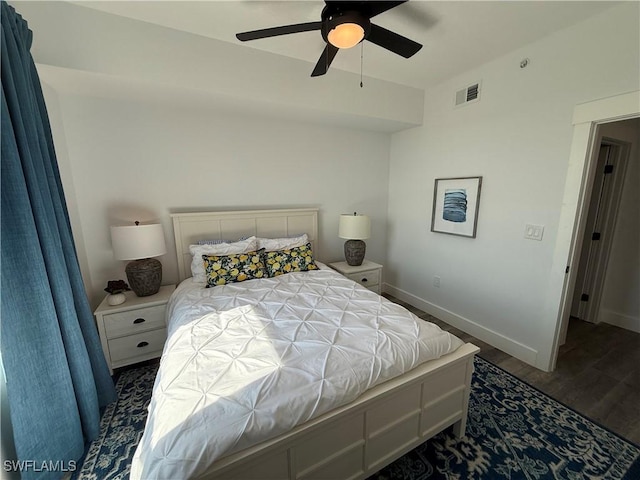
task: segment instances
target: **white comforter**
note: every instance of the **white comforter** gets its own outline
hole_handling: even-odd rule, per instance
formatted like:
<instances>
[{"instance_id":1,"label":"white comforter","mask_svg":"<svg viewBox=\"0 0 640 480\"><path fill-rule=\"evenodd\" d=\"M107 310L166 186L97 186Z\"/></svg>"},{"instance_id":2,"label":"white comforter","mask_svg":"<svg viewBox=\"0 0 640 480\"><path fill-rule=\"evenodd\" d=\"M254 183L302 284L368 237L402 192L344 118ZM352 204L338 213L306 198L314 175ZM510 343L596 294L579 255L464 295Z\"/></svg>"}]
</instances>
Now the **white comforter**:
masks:
<instances>
[{"instance_id":1,"label":"white comforter","mask_svg":"<svg viewBox=\"0 0 640 480\"><path fill-rule=\"evenodd\" d=\"M317 271L287 274L276 278L255 280L207 289L189 279L179 286L169 303L168 337L153 392L146 428L132 461L131 479L165 478L170 479L195 478L205 474L216 460L275 436L356 398L371 387L404 373L422 363L451 352L463 344L460 340L328 268Z\"/></svg>"}]
</instances>

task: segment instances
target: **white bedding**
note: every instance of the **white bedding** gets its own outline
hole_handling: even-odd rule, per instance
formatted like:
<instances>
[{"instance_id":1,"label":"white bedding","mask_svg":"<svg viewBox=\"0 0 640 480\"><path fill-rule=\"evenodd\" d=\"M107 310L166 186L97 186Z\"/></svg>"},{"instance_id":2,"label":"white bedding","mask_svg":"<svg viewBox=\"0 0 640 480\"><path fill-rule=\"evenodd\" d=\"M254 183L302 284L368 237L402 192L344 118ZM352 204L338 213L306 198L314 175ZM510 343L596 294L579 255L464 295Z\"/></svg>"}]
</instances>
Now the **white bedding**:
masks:
<instances>
[{"instance_id":1,"label":"white bedding","mask_svg":"<svg viewBox=\"0 0 640 480\"><path fill-rule=\"evenodd\" d=\"M181 283L169 302L168 338L153 391L146 428L134 457L131 470L131 479L192 478L204 475L216 460L276 436L328 411L350 402L372 387L408 371L426 361L437 358L458 348L464 342L434 325L419 319L406 310L326 267L316 271L288 274L273 278L253 280L207 289L189 279Z\"/></svg>"}]
</instances>

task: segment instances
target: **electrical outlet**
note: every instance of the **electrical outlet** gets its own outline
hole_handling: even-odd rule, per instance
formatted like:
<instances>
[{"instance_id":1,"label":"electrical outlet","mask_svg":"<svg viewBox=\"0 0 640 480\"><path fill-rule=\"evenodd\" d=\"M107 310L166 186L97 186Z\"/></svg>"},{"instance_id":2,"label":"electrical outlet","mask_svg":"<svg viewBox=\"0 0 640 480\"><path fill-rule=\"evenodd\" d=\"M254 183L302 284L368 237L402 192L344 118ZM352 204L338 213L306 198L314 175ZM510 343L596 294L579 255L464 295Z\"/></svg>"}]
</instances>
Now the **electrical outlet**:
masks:
<instances>
[{"instance_id":1,"label":"electrical outlet","mask_svg":"<svg viewBox=\"0 0 640 480\"><path fill-rule=\"evenodd\" d=\"M544 227L543 225L539 225L527 224L525 227L524 238L529 239L541 241L543 237Z\"/></svg>"},{"instance_id":2,"label":"electrical outlet","mask_svg":"<svg viewBox=\"0 0 640 480\"><path fill-rule=\"evenodd\" d=\"M435 287L439 288L441 285L441 280L440 276L434 276L433 279L433 283L434 287Z\"/></svg>"}]
</instances>

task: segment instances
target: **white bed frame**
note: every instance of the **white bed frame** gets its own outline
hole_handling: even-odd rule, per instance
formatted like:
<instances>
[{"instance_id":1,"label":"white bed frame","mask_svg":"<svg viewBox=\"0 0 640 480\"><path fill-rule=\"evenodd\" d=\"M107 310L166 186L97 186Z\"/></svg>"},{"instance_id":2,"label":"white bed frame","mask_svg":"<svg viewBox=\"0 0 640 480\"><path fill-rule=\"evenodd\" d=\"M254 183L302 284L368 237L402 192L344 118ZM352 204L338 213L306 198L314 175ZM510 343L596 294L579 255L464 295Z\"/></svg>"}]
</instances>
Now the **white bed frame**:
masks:
<instances>
[{"instance_id":1,"label":"white bed frame","mask_svg":"<svg viewBox=\"0 0 640 480\"><path fill-rule=\"evenodd\" d=\"M274 479L362 479L374 473L452 424L455 436L463 436L465 431L474 355L480 350L469 342L452 353L422 365L411 371L374 388L350 404L340 407L275 438L224 458L215 463L205 478ZM190 257L188 246L202 239L235 239L243 235L253 235L272 238L307 233L316 251L318 209L284 209L270 210L184 213L172 214L180 280L190 277Z\"/></svg>"}]
</instances>

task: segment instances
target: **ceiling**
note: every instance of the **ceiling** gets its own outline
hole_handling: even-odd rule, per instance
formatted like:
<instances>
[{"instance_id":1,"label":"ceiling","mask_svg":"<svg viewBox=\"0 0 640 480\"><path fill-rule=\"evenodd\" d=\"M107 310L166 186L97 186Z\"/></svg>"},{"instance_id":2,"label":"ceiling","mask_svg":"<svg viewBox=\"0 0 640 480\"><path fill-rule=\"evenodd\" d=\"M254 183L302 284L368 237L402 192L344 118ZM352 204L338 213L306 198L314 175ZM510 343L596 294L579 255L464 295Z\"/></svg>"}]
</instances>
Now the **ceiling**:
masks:
<instances>
[{"instance_id":1,"label":"ceiling","mask_svg":"<svg viewBox=\"0 0 640 480\"><path fill-rule=\"evenodd\" d=\"M367 76L424 89L524 46L555 31L568 27L617 4L611 1L428 1L412 0L374 18L374 22L423 44L423 48L413 58L405 59L368 42L361 46L339 52L331 67L360 74L362 53L362 73ZM324 2L315 0L299 1L236 0L232 1L102 1L72 2L86 7L252 48L307 61L310 73L324 47L324 42L317 31L240 43L234 33L276 26L314 21L319 21Z\"/></svg>"}]
</instances>

